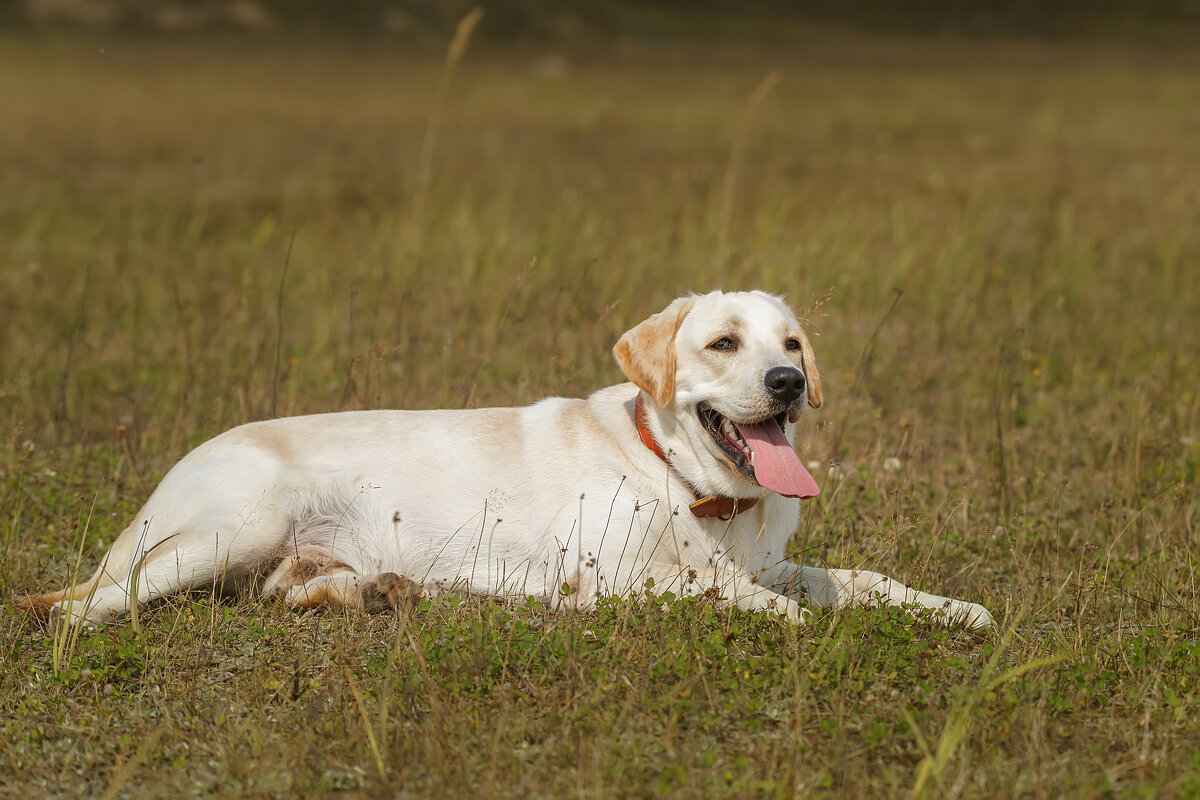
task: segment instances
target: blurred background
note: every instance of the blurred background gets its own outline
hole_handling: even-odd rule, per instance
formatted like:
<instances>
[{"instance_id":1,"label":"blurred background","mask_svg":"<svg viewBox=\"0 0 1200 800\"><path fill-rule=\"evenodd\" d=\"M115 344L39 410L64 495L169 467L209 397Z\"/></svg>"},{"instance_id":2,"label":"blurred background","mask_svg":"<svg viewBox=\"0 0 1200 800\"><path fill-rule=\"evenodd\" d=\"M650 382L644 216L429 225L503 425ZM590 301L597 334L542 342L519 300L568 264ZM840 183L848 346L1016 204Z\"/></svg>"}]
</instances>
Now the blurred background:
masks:
<instances>
[{"instance_id":1,"label":"blurred background","mask_svg":"<svg viewBox=\"0 0 1200 800\"><path fill-rule=\"evenodd\" d=\"M1200 10L1194 0L1112 0L1048 2L1044 0L990 0L962 4L947 0L915 0L901 4L878 0L747 0L743 2L663 0L637 2L605 0L500 0L486 4L490 23L480 35L494 41L565 41L599 37L625 37L669 41L682 38L787 40L796 26L824 25L875 32L945 35L1052 37L1087 35L1126 38L1132 35L1176 38L1200 22ZM349 0L340 3L327 0L183 0L159 2L152 0L7 0L3 13L8 22L37 26L74 26L96 30L182 33L209 30L328 34L416 39L445 36L474 4L460 0Z\"/></svg>"},{"instance_id":2,"label":"blurred background","mask_svg":"<svg viewBox=\"0 0 1200 800\"><path fill-rule=\"evenodd\" d=\"M512 796L643 796L655 786L684 786L681 796L793 796L805 782L830 796L907 795L926 741L978 701L978 723L948 774L946 796L1125 796L1141 780L1168 796L1198 787L1196 530L1200 529L1200 2L606 2L497 0L478 11L468 2L0 0L0 596L58 585L80 560L88 571L172 464L197 443L239 423L288 413L524 404L549 394L582 395L623 379L609 351L621 333L686 291L760 288L784 294L804 317L821 369L826 407L805 415L797 447L822 486L788 552L799 561L865 567L1022 621L1009 658L1015 665L1056 654L1053 667L993 691L991 651L908 622L848 614L786 633L786 657L718 633L691 677L665 679L631 661L614 637L614 677L594 703L590 667L514 673L487 660L496 648L444 646L476 664L448 677L435 709L411 730L408 711L379 719L397 784L448 786L459 797L473 780L512 788ZM8 788L73 781L75 795L99 795L114 764L153 753L136 784L146 797L164 785L199 796L231 796L260 779L317 796L327 784L325 753L335 739L346 764L371 764L353 700L327 666L330 617L295 617L282 608L260 612L301 633L242 651L260 611L225 603L195 613L239 629L176 644L174 606L160 607L139 640L125 628L87 638L67 669L40 629L12 610L0 615L14 657L0 662L1 762ZM386 623L345 622L339 660L394 650ZM302 669L342 687L283 702L254 678L281 670L282 693ZM200 727L135 757L164 717ZM629 634L658 654L688 651L693 635ZM574 658L593 618L549 623ZM676 728L715 736L710 751L675 746ZM245 701L242 721L225 723L231 684ZM430 664L443 646L437 625L422 628ZM161 707L205 686L202 708ZM420 691L404 684L395 694L423 709ZM748 691L754 702L720 701L720 692ZM304 745L297 730L339 732Z\"/></svg>"}]
</instances>

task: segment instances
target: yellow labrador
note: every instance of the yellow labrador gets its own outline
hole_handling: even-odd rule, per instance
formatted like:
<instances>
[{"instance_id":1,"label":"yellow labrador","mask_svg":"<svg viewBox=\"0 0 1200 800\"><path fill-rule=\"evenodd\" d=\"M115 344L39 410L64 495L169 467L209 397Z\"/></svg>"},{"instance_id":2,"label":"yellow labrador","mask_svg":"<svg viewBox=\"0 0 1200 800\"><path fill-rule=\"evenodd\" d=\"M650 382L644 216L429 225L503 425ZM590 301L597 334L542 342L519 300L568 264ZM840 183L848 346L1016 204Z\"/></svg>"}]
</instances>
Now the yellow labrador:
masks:
<instances>
[{"instance_id":1,"label":"yellow labrador","mask_svg":"<svg viewBox=\"0 0 1200 800\"><path fill-rule=\"evenodd\" d=\"M802 500L820 491L792 448L798 420L805 406L820 407L822 398L814 354L794 315L778 297L759 292L715 293L678 299L622 336L613 352L630 382L605 388L584 399L549 398L526 408L352 412L279 419L242 425L203 444L174 466L86 584L21 600L26 609L96 623L116 618L137 604L212 582L237 582L301 608L330 603L352 608L381 608L446 588L490 595L538 596L560 607L586 608L603 595L628 595L647 587L802 619L802 602L825 606L884 603L933 608L944 620L978 628L993 624L990 614L979 605L919 592L873 572L802 567L785 560L785 546L798 525Z\"/></svg>"}]
</instances>

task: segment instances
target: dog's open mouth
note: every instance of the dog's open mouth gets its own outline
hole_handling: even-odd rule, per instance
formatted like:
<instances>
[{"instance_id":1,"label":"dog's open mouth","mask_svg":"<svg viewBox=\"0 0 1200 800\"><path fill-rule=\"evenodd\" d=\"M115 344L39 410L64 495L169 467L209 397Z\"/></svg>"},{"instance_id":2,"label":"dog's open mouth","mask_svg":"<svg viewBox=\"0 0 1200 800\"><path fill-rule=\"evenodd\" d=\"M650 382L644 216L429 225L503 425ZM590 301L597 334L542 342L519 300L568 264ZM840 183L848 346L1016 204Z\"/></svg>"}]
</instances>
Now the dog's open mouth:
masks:
<instances>
[{"instance_id":1,"label":"dog's open mouth","mask_svg":"<svg viewBox=\"0 0 1200 800\"><path fill-rule=\"evenodd\" d=\"M723 416L709 405L702 403L698 406L697 413L702 425L740 474L766 488L788 497L809 498L819 494L819 486L801 463L792 446L785 436L783 427L787 420L786 411L756 422L735 422Z\"/></svg>"}]
</instances>

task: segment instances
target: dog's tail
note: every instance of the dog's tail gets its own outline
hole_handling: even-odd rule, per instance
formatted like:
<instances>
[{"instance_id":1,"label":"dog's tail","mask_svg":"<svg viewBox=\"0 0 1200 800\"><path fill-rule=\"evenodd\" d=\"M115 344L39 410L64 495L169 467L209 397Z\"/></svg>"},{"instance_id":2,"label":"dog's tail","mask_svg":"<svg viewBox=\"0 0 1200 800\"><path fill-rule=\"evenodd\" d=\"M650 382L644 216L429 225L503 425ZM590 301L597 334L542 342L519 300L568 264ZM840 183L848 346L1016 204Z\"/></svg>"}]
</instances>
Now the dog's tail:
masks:
<instances>
[{"instance_id":1,"label":"dog's tail","mask_svg":"<svg viewBox=\"0 0 1200 800\"><path fill-rule=\"evenodd\" d=\"M91 592L97 581L98 575L87 581L58 591L39 594L34 593L16 596L12 601L15 607L39 619L48 619L55 605L71 596L74 602L82 603Z\"/></svg>"},{"instance_id":2,"label":"dog's tail","mask_svg":"<svg viewBox=\"0 0 1200 800\"><path fill-rule=\"evenodd\" d=\"M31 593L14 597L12 601L14 606L39 619L48 619L56 605L68 600L74 603L84 603L98 589L118 582L120 578L128 575L131 568L137 525L132 523L117 539L91 578L81 583L73 583L62 590L43 593Z\"/></svg>"}]
</instances>

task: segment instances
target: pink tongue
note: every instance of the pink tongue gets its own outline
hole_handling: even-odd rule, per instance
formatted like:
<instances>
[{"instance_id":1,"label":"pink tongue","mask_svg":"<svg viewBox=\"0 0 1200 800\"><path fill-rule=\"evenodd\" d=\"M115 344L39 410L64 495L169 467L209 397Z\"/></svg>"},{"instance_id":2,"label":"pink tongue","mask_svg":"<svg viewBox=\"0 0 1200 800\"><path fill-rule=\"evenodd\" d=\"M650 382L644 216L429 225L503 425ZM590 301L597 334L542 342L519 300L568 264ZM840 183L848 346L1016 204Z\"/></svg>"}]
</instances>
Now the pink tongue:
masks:
<instances>
[{"instance_id":1,"label":"pink tongue","mask_svg":"<svg viewBox=\"0 0 1200 800\"><path fill-rule=\"evenodd\" d=\"M734 423L741 435L754 455L753 467L756 479L760 485L784 496L805 499L817 496L820 490L814 479L801 463L791 444L785 437L782 428L773 420L769 419L761 423L755 424Z\"/></svg>"}]
</instances>

